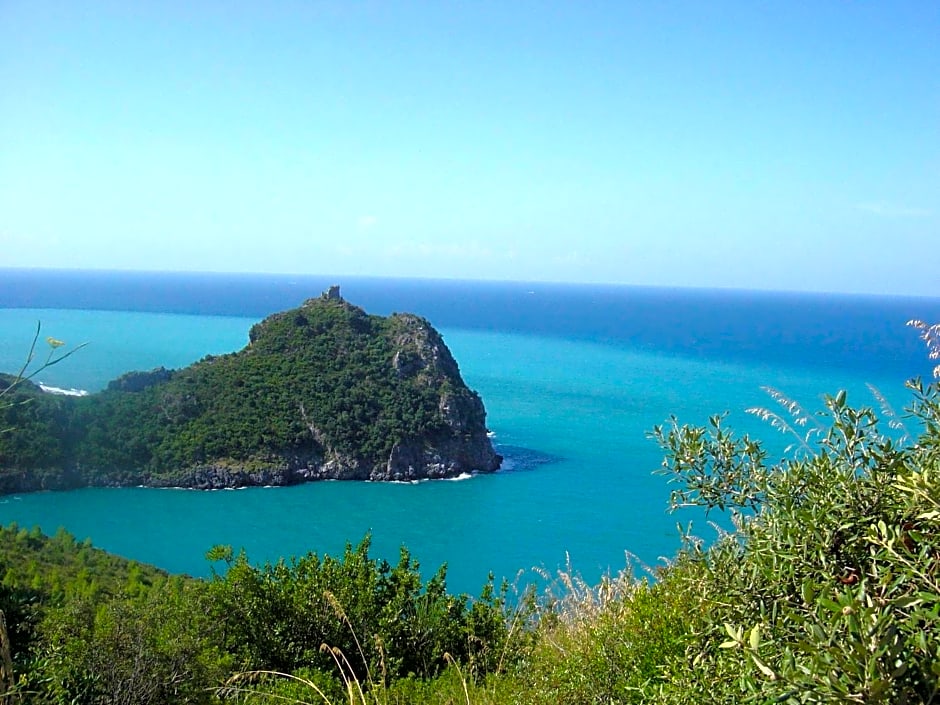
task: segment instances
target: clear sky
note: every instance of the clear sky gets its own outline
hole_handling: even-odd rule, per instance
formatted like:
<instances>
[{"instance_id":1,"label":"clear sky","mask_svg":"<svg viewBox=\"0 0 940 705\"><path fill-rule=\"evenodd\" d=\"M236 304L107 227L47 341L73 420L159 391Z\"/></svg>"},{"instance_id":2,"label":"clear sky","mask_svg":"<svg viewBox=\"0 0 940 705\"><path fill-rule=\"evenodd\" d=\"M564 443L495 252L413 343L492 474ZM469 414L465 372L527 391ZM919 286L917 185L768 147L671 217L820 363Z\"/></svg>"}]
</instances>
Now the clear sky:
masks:
<instances>
[{"instance_id":1,"label":"clear sky","mask_svg":"<svg viewBox=\"0 0 940 705\"><path fill-rule=\"evenodd\" d=\"M302 273L594 282L940 295L940 2L689 2L361 1L172 2L0 0L0 266Z\"/></svg>"}]
</instances>

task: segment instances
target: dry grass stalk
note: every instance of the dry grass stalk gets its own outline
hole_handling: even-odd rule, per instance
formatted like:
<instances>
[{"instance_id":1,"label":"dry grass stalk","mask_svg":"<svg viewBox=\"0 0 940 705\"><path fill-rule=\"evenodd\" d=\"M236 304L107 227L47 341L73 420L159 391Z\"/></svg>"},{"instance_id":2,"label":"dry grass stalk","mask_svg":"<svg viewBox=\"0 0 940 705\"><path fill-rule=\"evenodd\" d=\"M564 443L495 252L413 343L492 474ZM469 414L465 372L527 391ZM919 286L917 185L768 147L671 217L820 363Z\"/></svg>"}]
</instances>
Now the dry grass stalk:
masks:
<instances>
[{"instance_id":1,"label":"dry grass stalk","mask_svg":"<svg viewBox=\"0 0 940 705\"><path fill-rule=\"evenodd\" d=\"M358 650L359 655L366 670L367 680L372 681L372 675L369 669L369 662L365 654L355 629L338 599L329 591L324 591L324 596L337 614L349 629ZM353 670L344 654L343 658L351 673Z\"/></svg>"},{"instance_id":2,"label":"dry grass stalk","mask_svg":"<svg viewBox=\"0 0 940 705\"><path fill-rule=\"evenodd\" d=\"M467 680L455 659L454 659L450 653L445 652L444 657L445 661L454 668L455 668L460 678L464 693L466 702L466 705L471 705L471 703L467 681Z\"/></svg>"},{"instance_id":3,"label":"dry grass stalk","mask_svg":"<svg viewBox=\"0 0 940 705\"><path fill-rule=\"evenodd\" d=\"M746 413L754 415L767 422L775 429L785 434L790 434L795 437L801 450L808 453L812 453L811 441L813 437L824 432L824 427L813 415L809 414L794 400L775 388L768 386L764 386L760 388L782 407L792 419L792 424L783 416L765 407L752 407L745 410ZM796 427L805 428L809 427L805 434L798 431ZM795 447L793 443L784 450L788 453Z\"/></svg>"},{"instance_id":4,"label":"dry grass stalk","mask_svg":"<svg viewBox=\"0 0 940 705\"><path fill-rule=\"evenodd\" d=\"M940 323L929 325L921 320L913 319L907 322L907 326L912 327L920 331L919 336L925 343L928 349L928 358L931 360L940 360ZM933 372L934 378L940 379L940 363L934 367Z\"/></svg>"},{"instance_id":5,"label":"dry grass stalk","mask_svg":"<svg viewBox=\"0 0 940 705\"><path fill-rule=\"evenodd\" d=\"M609 612L623 604L636 588L637 582L632 571L628 566L615 575L604 575L597 585L591 585L573 569L570 557L566 552L566 563L564 569L559 569L553 576L543 569L536 569L537 574L550 582L546 589L547 603L555 616L563 623L573 627L590 623L602 614Z\"/></svg>"},{"instance_id":6,"label":"dry grass stalk","mask_svg":"<svg viewBox=\"0 0 940 705\"><path fill-rule=\"evenodd\" d=\"M297 705L316 705L311 703L288 696L267 693L262 695L253 689L240 685L244 682L251 684L263 678L270 677L288 679L302 684L318 695L326 705L333 705L327 695L311 680L292 674L269 670L254 670L237 673L228 680L223 687L218 689L217 693L224 699L234 696L243 695L247 698L253 696L267 700L273 700L287 702Z\"/></svg>"},{"instance_id":7,"label":"dry grass stalk","mask_svg":"<svg viewBox=\"0 0 940 705\"><path fill-rule=\"evenodd\" d=\"M910 433L894 409L877 387L869 383L865 384L872 395L878 403L883 417L888 419L888 427L897 431L902 431L903 434L899 440L900 444L906 441L910 438Z\"/></svg>"}]
</instances>

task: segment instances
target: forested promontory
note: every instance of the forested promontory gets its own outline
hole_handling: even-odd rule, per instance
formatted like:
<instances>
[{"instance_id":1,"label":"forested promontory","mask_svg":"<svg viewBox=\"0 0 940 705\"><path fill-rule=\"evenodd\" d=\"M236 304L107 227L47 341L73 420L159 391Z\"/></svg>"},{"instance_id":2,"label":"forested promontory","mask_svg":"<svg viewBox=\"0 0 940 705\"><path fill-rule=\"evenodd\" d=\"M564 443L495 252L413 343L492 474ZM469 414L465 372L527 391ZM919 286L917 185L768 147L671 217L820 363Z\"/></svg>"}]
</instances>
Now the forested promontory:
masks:
<instances>
[{"instance_id":1,"label":"forested promontory","mask_svg":"<svg viewBox=\"0 0 940 705\"><path fill-rule=\"evenodd\" d=\"M255 485L284 485L319 479L412 480L497 470L501 461L486 435L484 404L463 382L456 362L437 331L424 319L407 313L376 317L343 300L337 287L295 309L272 315L251 328L247 347L230 355L208 356L185 369L130 372L111 382L105 390L83 397L56 396L22 380L6 396L0 415L0 451L0 493L58 488L135 485L216 488Z\"/></svg>"}]
</instances>

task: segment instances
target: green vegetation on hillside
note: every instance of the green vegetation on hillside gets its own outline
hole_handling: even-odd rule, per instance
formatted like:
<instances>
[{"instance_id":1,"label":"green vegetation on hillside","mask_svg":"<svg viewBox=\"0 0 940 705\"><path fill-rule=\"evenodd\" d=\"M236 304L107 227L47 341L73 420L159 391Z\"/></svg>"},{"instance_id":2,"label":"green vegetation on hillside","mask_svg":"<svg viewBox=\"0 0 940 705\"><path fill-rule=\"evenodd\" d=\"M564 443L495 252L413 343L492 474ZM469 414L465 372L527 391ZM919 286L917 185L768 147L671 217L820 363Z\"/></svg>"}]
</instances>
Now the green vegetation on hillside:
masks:
<instances>
[{"instance_id":1,"label":"green vegetation on hillside","mask_svg":"<svg viewBox=\"0 0 940 705\"><path fill-rule=\"evenodd\" d=\"M93 547L90 541L77 542L71 534L62 529L49 538L36 527L29 530L18 527L15 523L5 527L0 526L0 567L2 571L2 585L31 590L44 602L57 605L76 597L84 597L97 600L122 595L138 595L171 578L167 573L151 566L127 560Z\"/></svg>"},{"instance_id":2,"label":"green vegetation on hillside","mask_svg":"<svg viewBox=\"0 0 940 705\"><path fill-rule=\"evenodd\" d=\"M456 659L471 673L484 674L519 658L518 642L530 637L511 628L505 594L488 584L478 600L448 594L444 566L425 582L416 563L404 549L396 566L369 557L369 538L337 558L313 554L256 568L228 547L215 547L207 557L224 561L225 571L206 581L176 576L101 552L61 531L51 538L13 526L2 529L0 604L9 626L16 679L12 692L30 702L107 703L213 703L239 699L234 694L276 692L284 682L259 675L264 672L302 673L336 694L342 691L334 656L342 654L355 678L389 684L405 678L432 679Z\"/></svg>"}]
</instances>

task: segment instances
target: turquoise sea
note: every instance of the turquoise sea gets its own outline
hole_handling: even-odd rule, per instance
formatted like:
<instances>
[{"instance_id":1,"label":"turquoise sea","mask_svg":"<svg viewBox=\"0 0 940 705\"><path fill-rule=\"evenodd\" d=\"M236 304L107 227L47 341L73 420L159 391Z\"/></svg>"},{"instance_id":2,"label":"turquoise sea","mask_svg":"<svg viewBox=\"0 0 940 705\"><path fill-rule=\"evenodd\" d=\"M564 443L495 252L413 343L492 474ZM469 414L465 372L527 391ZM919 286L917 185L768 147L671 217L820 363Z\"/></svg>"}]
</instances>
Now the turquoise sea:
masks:
<instances>
[{"instance_id":1,"label":"turquoise sea","mask_svg":"<svg viewBox=\"0 0 940 705\"><path fill-rule=\"evenodd\" d=\"M374 554L394 560L404 544L429 572L446 561L451 589L476 593L489 574L531 580L533 567L552 571L568 561L589 580L624 567L627 552L649 566L673 555L679 546L677 523L693 522L694 532L707 538L714 533L703 515L691 510L667 513L668 483L654 472L662 457L645 433L674 413L682 422L704 423L710 414L729 410L729 424L764 437L779 455L786 439L743 409L773 403L760 387L773 385L810 408L820 408L822 393L848 389L850 402L875 404L865 383L875 384L898 409L906 403L905 378L930 370L914 333L904 328L906 317L940 318L940 301L640 289L353 279L343 290L347 299L377 313L411 309L427 316L441 330L469 385L482 394L497 447L507 456L503 471L466 480L397 484L325 482L293 487L208 492L146 489L93 489L0 497L0 520L54 532L59 525L105 549L174 571L206 576L205 551L218 542L244 548L256 563L311 551L333 552L371 532ZM77 273L11 270L0 284L0 370L14 370L22 359L38 320L46 334L87 348L37 378L47 385L95 391L126 370L183 366L204 356L236 350L247 342L248 329L267 312L295 305L323 289L323 278Z\"/></svg>"}]
</instances>

